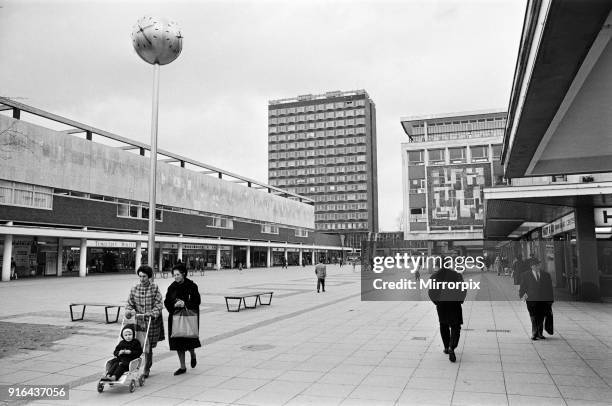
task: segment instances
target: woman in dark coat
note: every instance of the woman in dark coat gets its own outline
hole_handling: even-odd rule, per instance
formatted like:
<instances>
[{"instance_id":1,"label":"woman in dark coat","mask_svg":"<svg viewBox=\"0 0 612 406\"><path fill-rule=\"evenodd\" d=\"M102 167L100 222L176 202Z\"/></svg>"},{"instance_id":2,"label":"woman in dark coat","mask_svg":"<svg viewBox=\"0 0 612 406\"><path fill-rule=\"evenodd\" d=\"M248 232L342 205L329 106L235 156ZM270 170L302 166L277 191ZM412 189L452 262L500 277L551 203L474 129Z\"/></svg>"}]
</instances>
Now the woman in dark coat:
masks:
<instances>
[{"instance_id":1,"label":"woman in dark coat","mask_svg":"<svg viewBox=\"0 0 612 406\"><path fill-rule=\"evenodd\" d=\"M194 349L202 346L198 338L172 337L172 321L174 313L186 308L195 312L198 316L198 328L199 326L199 307L201 300L197 285L191 280L187 278L187 270L184 264L178 263L173 268L173 276L175 280L168 288L164 304L169 313L168 322L168 331L170 350L176 351L180 362L180 367L173 375L179 375L186 372L185 357L185 352L189 350L191 357L191 367L195 368L197 362Z\"/></svg>"}]
</instances>

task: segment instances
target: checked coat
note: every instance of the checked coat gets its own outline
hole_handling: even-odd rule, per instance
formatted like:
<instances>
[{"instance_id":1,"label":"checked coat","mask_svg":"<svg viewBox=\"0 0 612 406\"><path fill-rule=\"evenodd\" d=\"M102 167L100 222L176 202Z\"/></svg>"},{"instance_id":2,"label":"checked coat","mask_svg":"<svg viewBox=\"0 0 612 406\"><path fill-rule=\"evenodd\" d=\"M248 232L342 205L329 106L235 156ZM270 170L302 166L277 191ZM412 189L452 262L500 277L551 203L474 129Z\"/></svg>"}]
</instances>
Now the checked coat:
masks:
<instances>
[{"instance_id":1,"label":"checked coat","mask_svg":"<svg viewBox=\"0 0 612 406\"><path fill-rule=\"evenodd\" d=\"M127 302L126 311L134 311L138 314L148 313L152 313L151 325L149 330L148 341L150 348L155 348L158 341L163 341L165 338L162 314L163 304L162 295L158 286L154 283L149 281L145 284L140 283L131 288ZM147 328L147 322L145 318L136 317L137 331L145 332Z\"/></svg>"}]
</instances>

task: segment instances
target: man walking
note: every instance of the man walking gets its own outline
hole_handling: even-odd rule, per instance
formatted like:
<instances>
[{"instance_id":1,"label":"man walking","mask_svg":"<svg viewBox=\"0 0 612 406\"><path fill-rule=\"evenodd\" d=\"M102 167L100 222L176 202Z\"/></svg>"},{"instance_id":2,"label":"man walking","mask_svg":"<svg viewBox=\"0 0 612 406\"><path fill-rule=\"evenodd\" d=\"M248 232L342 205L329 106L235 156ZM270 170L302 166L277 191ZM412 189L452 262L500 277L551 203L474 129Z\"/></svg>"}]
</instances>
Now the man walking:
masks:
<instances>
[{"instance_id":1,"label":"man walking","mask_svg":"<svg viewBox=\"0 0 612 406\"><path fill-rule=\"evenodd\" d=\"M315 273L317 276L317 294L318 292L319 294L321 287L323 292L325 292L325 285L326 271L326 267L322 262L320 258L315 268Z\"/></svg>"},{"instance_id":2,"label":"man walking","mask_svg":"<svg viewBox=\"0 0 612 406\"><path fill-rule=\"evenodd\" d=\"M444 347L444 353L449 355L450 362L456 362L456 355L454 351L459 344L461 325L463 324L462 313L462 303L464 302L467 291L458 289L449 289L445 287L449 284L441 284L442 288L430 288L428 292L430 298L436 306L440 328L440 332ZM463 276L449 267L443 267L436 270L430 278L436 282L463 282Z\"/></svg>"},{"instance_id":3,"label":"man walking","mask_svg":"<svg viewBox=\"0 0 612 406\"><path fill-rule=\"evenodd\" d=\"M512 273L514 285L520 286L520 284L524 273L529 271L529 262L522 259L522 255L519 253L516 258L513 262L512 267ZM517 287L518 291L521 287Z\"/></svg>"},{"instance_id":4,"label":"man walking","mask_svg":"<svg viewBox=\"0 0 612 406\"><path fill-rule=\"evenodd\" d=\"M551 313L551 306L554 300L554 296L552 282L550 275L546 272L542 272L540 268L540 261L536 258L530 259L530 271L523 273L519 293L519 297L525 299L528 312L530 316L532 327L532 340L544 339L546 338L543 334L543 330L544 318Z\"/></svg>"}]
</instances>

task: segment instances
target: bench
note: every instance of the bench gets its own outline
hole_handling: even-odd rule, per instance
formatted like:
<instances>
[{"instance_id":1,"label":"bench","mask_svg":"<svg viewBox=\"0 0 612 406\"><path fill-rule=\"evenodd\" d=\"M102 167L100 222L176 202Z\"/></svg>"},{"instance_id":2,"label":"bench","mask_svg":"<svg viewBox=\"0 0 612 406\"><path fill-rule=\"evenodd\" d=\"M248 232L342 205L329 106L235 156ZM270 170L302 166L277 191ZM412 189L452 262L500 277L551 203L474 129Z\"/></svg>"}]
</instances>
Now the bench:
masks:
<instances>
[{"instance_id":1,"label":"bench","mask_svg":"<svg viewBox=\"0 0 612 406\"><path fill-rule=\"evenodd\" d=\"M171 274L171 272L164 270L161 271L157 269L154 272L154 277L157 277L158 272L162 278L163 277L164 279L168 277L169 274Z\"/></svg>"},{"instance_id":2,"label":"bench","mask_svg":"<svg viewBox=\"0 0 612 406\"><path fill-rule=\"evenodd\" d=\"M106 323L109 324L118 322L119 315L122 305L111 304L103 303L79 302L75 302L69 304L71 319L73 321L80 321L84 319L85 310L87 306L104 307L105 309ZM73 306L82 306L81 318L74 318ZM109 309L114 309L112 308L117 308L117 312L116 316L114 320L109 320Z\"/></svg>"},{"instance_id":3,"label":"bench","mask_svg":"<svg viewBox=\"0 0 612 406\"><path fill-rule=\"evenodd\" d=\"M273 292L271 291L265 291L261 292L252 292L225 296L226 306L228 312L239 312L242 306L246 309L252 309L257 307L257 302L261 305L265 305L269 306L271 303ZM230 309L229 302L232 301L238 306L232 306L236 309ZM247 305L247 298L253 298L252 304ZM261 299L263 295L267 300L263 303Z\"/></svg>"}]
</instances>

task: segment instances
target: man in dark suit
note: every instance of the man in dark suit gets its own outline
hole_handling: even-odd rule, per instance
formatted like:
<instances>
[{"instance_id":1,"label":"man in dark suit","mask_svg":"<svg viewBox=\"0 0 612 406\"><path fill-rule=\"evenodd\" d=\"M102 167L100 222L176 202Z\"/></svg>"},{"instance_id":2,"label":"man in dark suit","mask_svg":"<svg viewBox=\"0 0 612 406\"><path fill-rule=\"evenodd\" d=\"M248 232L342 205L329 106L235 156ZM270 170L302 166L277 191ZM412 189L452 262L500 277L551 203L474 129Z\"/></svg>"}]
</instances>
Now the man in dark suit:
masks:
<instances>
[{"instance_id":1,"label":"man in dark suit","mask_svg":"<svg viewBox=\"0 0 612 406\"><path fill-rule=\"evenodd\" d=\"M467 292L456 289L438 289L430 288L428 292L430 298L436 306L440 327L440 332L444 347L444 353L449 355L449 359L452 363L456 361L455 349L459 344L461 325L463 324L462 313L462 303L464 302ZM461 274L448 267L443 267L434 272L430 278L438 282L463 282L463 278Z\"/></svg>"},{"instance_id":2,"label":"man in dark suit","mask_svg":"<svg viewBox=\"0 0 612 406\"><path fill-rule=\"evenodd\" d=\"M547 272L541 271L540 261L536 258L530 259L530 271L523 273L520 286L519 297L521 298L525 297L527 308L531 319L532 327L532 340L545 339L543 332L544 317L550 313L552 304L554 300L552 281L551 277Z\"/></svg>"}]
</instances>

